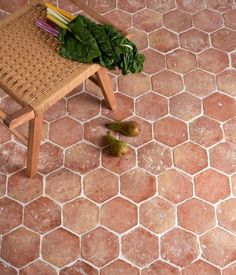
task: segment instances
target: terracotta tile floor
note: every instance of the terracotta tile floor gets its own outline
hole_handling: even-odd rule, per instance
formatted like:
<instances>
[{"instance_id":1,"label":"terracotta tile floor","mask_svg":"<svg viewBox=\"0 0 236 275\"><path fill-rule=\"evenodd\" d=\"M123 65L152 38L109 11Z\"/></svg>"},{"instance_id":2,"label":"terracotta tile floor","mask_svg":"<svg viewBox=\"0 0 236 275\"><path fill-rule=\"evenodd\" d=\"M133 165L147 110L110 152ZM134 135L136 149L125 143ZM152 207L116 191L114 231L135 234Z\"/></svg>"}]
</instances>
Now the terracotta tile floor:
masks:
<instances>
[{"instance_id":1,"label":"terracotta tile floor","mask_svg":"<svg viewBox=\"0 0 236 275\"><path fill-rule=\"evenodd\" d=\"M144 73L122 77L118 71L111 74L119 108L112 113L103 105L100 91L89 81L59 102L45 114L44 137L40 158L39 173L33 180L26 179L22 173L25 163L25 149L0 125L0 232L2 236L0 270L1 275L19 274L104 275L168 275L172 274L195 275L236 275L236 54L236 6L232 0L102 0L88 0L89 4L121 27L130 29L139 48L146 56ZM130 150L127 156L118 159L109 156L104 139L105 129L103 124L112 119L136 119L142 126L142 133L136 138L122 138L130 144ZM9 1L0 0L0 18L16 10L27 0ZM10 112L19 107L0 91L1 105ZM59 6L76 13L76 8L66 0L57 0ZM21 128L27 132L27 127Z\"/></svg>"}]
</instances>

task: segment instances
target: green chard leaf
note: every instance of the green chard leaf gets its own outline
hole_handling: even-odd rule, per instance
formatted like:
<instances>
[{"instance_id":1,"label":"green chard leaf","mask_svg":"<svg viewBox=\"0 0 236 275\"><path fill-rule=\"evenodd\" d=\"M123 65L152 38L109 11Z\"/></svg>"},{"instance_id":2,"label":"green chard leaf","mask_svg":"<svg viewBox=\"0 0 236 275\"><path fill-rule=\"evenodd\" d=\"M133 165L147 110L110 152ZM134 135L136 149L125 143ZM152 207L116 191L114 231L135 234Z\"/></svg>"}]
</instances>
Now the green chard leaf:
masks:
<instances>
[{"instance_id":1,"label":"green chard leaf","mask_svg":"<svg viewBox=\"0 0 236 275\"><path fill-rule=\"evenodd\" d=\"M86 17L79 14L75 19L68 24L68 29L60 31L59 39L61 42L61 46L59 52L65 58L78 61L84 63L97 63L111 70L117 67L122 70L122 74L141 72L143 69L144 55L138 53L136 46L134 43L126 38L111 25L101 25L97 24Z\"/></svg>"},{"instance_id":2,"label":"green chard leaf","mask_svg":"<svg viewBox=\"0 0 236 275\"><path fill-rule=\"evenodd\" d=\"M61 42L61 46L59 52L63 57L84 63L92 63L94 58L101 56L101 53L96 42L96 40L92 35L87 29L84 23L82 18L79 16L68 24L68 29L61 31L59 38Z\"/></svg>"}]
</instances>

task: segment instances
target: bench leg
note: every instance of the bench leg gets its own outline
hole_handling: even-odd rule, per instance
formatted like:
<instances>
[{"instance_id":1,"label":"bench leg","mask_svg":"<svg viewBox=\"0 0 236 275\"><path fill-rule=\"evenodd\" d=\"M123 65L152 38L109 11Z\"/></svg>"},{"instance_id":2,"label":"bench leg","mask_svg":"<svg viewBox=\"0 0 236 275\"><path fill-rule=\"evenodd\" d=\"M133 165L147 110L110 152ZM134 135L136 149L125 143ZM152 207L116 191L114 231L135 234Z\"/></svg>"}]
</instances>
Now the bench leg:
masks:
<instances>
[{"instance_id":1,"label":"bench leg","mask_svg":"<svg viewBox=\"0 0 236 275\"><path fill-rule=\"evenodd\" d=\"M103 94L105 101L109 108L110 108L113 110L115 109L117 105L113 90L112 89L111 83L109 78L107 70L103 68L102 68L95 74L98 82Z\"/></svg>"},{"instance_id":2,"label":"bench leg","mask_svg":"<svg viewBox=\"0 0 236 275\"><path fill-rule=\"evenodd\" d=\"M28 144L27 163L26 173L30 178L34 177L37 171L39 153L40 149L40 144L42 132L43 118L43 113L33 119L29 121L29 131Z\"/></svg>"}]
</instances>

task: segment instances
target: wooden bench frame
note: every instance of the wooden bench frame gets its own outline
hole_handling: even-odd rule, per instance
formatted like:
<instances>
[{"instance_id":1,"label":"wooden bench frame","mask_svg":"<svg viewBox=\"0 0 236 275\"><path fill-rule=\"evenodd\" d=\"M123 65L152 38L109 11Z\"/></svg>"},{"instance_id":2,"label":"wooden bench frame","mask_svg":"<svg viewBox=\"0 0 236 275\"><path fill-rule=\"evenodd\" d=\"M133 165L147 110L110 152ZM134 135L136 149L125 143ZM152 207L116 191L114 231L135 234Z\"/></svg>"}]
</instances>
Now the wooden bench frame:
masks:
<instances>
[{"instance_id":1,"label":"wooden bench frame","mask_svg":"<svg viewBox=\"0 0 236 275\"><path fill-rule=\"evenodd\" d=\"M28 148L27 155L27 164L26 173L30 178L34 177L37 172L39 152L40 152L40 145L42 133L43 117L43 113L36 115L32 107L28 106L25 106L12 114L7 114L4 110L0 108L0 121ZM88 77L92 81L101 88L105 101L108 107L113 110L116 108L116 102L115 98L110 81L107 70L99 66L98 71ZM100 23L105 24L111 24L110 22L90 8L82 3L78 0L70 0L77 6L86 13L92 17ZM28 138L16 128L29 121L29 125ZM124 31L120 30L129 39L130 35ZM78 86L81 82L81 81L77 83ZM32 5L35 3L33 1Z\"/></svg>"}]
</instances>

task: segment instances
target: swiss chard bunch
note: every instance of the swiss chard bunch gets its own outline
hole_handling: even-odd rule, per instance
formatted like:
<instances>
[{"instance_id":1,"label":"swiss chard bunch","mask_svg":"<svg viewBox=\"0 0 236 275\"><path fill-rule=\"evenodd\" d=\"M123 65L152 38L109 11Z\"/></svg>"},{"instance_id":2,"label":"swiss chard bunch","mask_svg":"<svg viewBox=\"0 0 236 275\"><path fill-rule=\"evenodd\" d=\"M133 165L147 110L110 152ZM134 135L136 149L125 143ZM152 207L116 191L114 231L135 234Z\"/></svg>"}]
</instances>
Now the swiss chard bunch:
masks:
<instances>
[{"instance_id":1,"label":"swiss chard bunch","mask_svg":"<svg viewBox=\"0 0 236 275\"><path fill-rule=\"evenodd\" d=\"M47 16L48 19L59 27L59 31L53 32L50 27L43 24L42 20L35 23L40 27L44 26L45 30L58 37L61 44L59 51L60 55L65 58L85 63L97 63L111 71L117 67L122 70L122 74L141 72L143 69L144 55L138 53L136 45L131 41L125 37L111 25L103 25L97 24L85 16L79 15L75 17L67 12L57 8L50 4L47 4L48 9Z\"/></svg>"}]
</instances>

